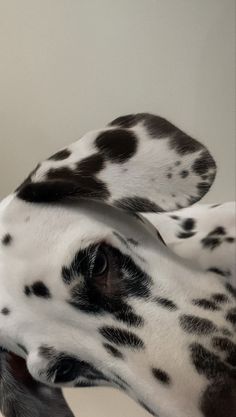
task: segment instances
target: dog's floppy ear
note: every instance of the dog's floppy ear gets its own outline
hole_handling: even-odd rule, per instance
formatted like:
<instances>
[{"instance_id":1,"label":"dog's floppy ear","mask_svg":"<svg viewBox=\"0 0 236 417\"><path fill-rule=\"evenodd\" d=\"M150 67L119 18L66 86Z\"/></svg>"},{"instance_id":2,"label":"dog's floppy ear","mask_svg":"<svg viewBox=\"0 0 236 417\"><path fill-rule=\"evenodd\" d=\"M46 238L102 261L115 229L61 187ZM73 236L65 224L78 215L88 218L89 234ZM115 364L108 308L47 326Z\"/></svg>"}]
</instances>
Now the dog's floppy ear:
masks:
<instances>
[{"instance_id":1,"label":"dog's floppy ear","mask_svg":"<svg viewBox=\"0 0 236 417\"><path fill-rule=\"evenodd\" d=\"M216 167L214 160L207 149L200 143L163 118L145 113L120 117L110 123L106 128L88 133L84 137L67 148L58 152L38 166L17 191L19 198L35 203L52 203L61 201L78 200L82 198L103 201L111 205L127 210L138 212L156 212L173 210L191 205L203 197L210 187L215 177Z\"/></svg>"}]
</instances>

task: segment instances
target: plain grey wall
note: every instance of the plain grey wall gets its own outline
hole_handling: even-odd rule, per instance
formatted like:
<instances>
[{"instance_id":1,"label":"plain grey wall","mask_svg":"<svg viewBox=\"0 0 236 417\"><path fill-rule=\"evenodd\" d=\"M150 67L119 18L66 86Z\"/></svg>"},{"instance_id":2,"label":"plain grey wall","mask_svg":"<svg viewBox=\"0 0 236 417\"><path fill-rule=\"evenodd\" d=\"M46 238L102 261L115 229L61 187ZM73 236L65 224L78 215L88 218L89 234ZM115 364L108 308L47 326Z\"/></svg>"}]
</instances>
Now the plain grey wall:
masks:
<instances>
[{"instance_id":1,"label":"plain grey wall","mask_svg":"<svg viewBox=\"0 0 236 417\"><path fill-rule=\"evenodd\" d=\"M218 162L219 171L214 187L205 200L213 202L235 199L235 0L0 0L0 198L12 191L39 160L48 156L56 150L80 137L87 130L102 126L113 118L130 112L149 111L164 116L190 134L206 143ZM68 392L74 408L79 410L80 417L140 417L147 414L124 396L108 389Z\"/></svg>"}]
</instances>

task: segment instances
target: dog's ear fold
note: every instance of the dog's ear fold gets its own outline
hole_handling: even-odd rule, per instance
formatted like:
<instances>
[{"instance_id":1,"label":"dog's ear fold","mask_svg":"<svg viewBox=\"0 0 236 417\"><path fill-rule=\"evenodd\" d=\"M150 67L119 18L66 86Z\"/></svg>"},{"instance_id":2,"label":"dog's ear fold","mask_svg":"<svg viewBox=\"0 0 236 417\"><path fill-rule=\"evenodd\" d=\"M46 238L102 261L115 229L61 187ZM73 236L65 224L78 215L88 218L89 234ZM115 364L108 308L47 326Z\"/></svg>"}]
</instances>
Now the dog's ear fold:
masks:
<instances>
[{"instance_id":1,"label":"dog's ear fold","mask_svg":"<svg viewBox=\"0 0 236 417\"><path fill-rule=\"evenodd\" d=\"M216 167L214 160L207 149L199 142L183 132L165 119L149 114L144 113L120 117L109 124L107 128L89 133L66 149L60 151L39 166L18 189L18 196L26 201L40 203L51 203L60 201L77 200L82 198L103 201L111 205L127 210L138 212L156 212L173 210L191 205L203 197L210 187L215 177Z\"/></svg>"}]
</instances>

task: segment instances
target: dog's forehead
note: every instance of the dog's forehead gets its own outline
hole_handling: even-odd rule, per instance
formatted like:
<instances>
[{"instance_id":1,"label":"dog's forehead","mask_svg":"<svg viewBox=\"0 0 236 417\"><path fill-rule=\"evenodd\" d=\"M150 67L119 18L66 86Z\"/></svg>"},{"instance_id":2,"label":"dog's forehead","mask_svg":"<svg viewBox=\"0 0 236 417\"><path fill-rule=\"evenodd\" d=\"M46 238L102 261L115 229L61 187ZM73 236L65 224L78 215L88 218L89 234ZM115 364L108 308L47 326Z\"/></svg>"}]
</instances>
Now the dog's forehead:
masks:
<instances>
[{"instance_id":1,"label":"dog's forehead","mask_svg":"<svg viewBox=\"0 0 236 417\"><path fill-rule=\"evenodd\" d=\"M78 204L74 205L59 205L35 204L27 203L14 196L3 201L0 205L0 253L6 253L8 258L12 255L30 259L30 254L34 254L37 259L43 256L50 254L52 264L54 256L57 263L61 256L66 256L66 253L85 247L92 243L105 239L107 235L116 230L129 236L145 238L151 236L152 227L139 222L134 216L104 204L96 202L82 201Z\"/></svg>"}]
</instances>

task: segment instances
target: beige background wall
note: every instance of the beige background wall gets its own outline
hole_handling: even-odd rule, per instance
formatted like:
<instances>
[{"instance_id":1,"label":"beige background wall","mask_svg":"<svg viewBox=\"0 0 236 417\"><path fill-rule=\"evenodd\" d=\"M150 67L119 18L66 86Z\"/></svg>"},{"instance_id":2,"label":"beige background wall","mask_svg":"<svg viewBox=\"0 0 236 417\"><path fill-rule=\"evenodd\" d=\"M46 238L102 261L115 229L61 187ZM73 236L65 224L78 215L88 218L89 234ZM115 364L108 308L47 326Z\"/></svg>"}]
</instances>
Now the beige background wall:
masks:
<instances>
[{"instance_id":1,"label":"beige background wall","mask_svg":"<svg viewBox=\"0 0 236 417\"><path fill-rule=\"evenodd\" d=\"M35 163L64 145L73 141L90 129L102 126L116 116L130 112L149 111L162 115L207 144L218 162L219 172L215 185L206 200L211 201L234 199L235 172L235 0L0 0L0 198L9 193L28 173ZM68 393L74 410L82 417L143 417L147 414L124 396L111 390L75 390Z\"/></svg>"}]
</instances>

